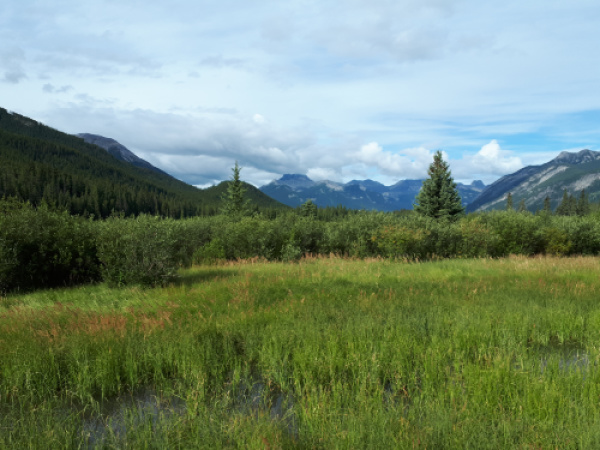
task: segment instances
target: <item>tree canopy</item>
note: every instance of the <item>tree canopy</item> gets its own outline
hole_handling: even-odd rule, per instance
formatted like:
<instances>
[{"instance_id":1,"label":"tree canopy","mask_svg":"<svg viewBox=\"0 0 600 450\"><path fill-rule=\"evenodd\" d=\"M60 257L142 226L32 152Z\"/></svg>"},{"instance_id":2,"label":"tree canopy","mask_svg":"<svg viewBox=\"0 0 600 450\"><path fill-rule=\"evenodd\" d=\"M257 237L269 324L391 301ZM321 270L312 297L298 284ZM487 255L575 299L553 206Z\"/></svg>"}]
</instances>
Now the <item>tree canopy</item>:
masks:
<instances>
[{"instance_id":1,"label":"tree canopy","mask_svg":"<svg viewBox=\"0 0 600 450\"><path fill-rule=\"evenodd\" d=\"M453 179L448 165L443 159L441 151L437 151L434 157L433 163L429 166L428 173L429 177L424 181L421 189L415 200L414 209L419 214L437 219L451 219L464 214L464 209L456 184Z\"/></svg>"}]
</instances>

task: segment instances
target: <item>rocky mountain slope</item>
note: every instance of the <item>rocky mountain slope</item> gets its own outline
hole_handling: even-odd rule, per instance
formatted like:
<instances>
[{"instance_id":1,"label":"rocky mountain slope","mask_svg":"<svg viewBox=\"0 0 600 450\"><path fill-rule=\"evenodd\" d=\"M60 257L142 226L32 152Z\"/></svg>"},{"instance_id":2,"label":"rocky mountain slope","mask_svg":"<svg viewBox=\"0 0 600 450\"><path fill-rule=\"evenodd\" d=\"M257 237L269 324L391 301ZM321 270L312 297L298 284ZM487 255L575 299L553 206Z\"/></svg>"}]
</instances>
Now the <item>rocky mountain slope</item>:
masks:
<instances>
[{"instance_id":1,"label":"rocky mountain slope","mask_svg":"<svg viewBox=\"0 0 600 450\"><path fill-rule=\"evenodd\" d=\"M597 201L600 197L600 152L585 149L575 153L562 152L554 159L544 164L537 166L528 166L512 174L506 175L484 189L482 193L466 207L468 212L498 209L505 209L508 193L512 193L513 203L516 207L523 199L530 212L543 208L544 199L549 196L553 210L561 201L565 189L572 195L577 196L584 188L590 201Z\"/></svg>"}]
</instances>

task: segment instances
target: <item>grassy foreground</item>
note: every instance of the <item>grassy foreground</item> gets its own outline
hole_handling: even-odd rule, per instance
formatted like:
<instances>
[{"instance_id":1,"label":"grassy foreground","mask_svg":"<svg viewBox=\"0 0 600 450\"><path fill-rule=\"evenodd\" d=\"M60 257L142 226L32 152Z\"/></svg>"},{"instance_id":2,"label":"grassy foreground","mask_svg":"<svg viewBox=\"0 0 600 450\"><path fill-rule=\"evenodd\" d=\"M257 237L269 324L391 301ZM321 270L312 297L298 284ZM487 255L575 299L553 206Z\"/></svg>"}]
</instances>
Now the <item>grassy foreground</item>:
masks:
<instances>
[{"instance_id":1,"label":"grassy foreground","mask_svg":"<svg viewBox=\"0 0 600 450\"><path fill-rule=\"evenodd\" d=\"M522 258L441 261L410 264L381 260L307 259L295 264L251 262L226 265L196 267L181 273L180 281L164 289L112 289L102 285L0 298L0 448L556 448L600 448L600 260L596 258Z\"/></svg>"}]
</instances>

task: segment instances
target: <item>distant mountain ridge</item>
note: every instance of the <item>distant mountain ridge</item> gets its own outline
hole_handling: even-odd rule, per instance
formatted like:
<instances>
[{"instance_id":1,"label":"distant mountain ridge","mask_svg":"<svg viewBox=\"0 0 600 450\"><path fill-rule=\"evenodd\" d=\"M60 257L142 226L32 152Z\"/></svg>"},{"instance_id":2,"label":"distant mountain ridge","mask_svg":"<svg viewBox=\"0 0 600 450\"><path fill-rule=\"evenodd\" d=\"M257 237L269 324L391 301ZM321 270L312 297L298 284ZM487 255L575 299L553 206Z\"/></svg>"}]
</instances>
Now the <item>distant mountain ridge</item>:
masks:
<instances>
[{"instance_id":1,"label":"distant mountain ridge","mask_svg":"<svg viewBox=\"0 0 600 450\"><path fill-rule=\"evenodd\" d=\"M477 198L466 207L468 212L492 210L493 209L505 209L508 193L511 193L515 208L523 199L528 210L533 211L543 208L543 204L546 197L550 198L552 208L556 208L561 201L565 188L571 195L578 195L584 188L590 201L597 201L600 197L600 152L585 149L578 152L562 152L554 159L544 164L535 166L527 166L512 174L506 175L485 188L478 198Z\"/></svg>"},{"instance_id":2,"label":"distant mountain ridge","mask_svg":"<svg viewBox=\"0 0 600 450\"><path fill-rule=\"evenodd\" d=\"M299 174L284 174L281 178L261 187L260 190L271 197L289 206L296 207L309 200L321 207L341 205L350 209L363 209L367 210L392 211L404 209L413 209L414 200L422 185L423 180L402 180L391 186L386 186L374 180L353 180L344 184L326 180L314 181L305 175ZM477 180L470 185L459 183L456 184L464 204L468 204L478 196L485 186L481 181Z\"/></svg>"},{"instance_id":3,"label":"distant mountain ridge","mask_svg":"<svg viewBox=\"0 0 600 450\"><path fill-rule=\"evenodd\" d=\"M137 167L145 168L165 174L167 173L165 172L146 161L136 155L123 145L111 138L107 138L102 136L88 133L82 133L75 135L81 138L87 143L99 146L99 147L103 148L116 158L129 163Z\"/></svg>"}]
</instances>

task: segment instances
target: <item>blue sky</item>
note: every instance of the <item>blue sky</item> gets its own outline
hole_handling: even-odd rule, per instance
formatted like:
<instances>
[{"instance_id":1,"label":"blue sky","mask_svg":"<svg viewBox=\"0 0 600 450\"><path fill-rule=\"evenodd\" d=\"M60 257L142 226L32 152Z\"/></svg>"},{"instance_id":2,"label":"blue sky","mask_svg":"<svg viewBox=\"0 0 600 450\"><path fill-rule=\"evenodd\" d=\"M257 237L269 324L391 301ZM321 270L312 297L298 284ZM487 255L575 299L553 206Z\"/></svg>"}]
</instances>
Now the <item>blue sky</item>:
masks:
<instances>
[{"instance_id":1,"label":"blue sky","mask_svg":"<svg viewBox=\"0 0 600 450\"><path fill-rule=\"evenodd\" d=\"M91 132L116 139L143 158L184 181L203 187L227 178L236 159L243 168L242 178L259 186L286 173L304 173L312 178L342 181L370 178L389 184L405 178L423 178L437 148L444 151L457 181L485 180L486 184L525 165L545 163L563 150L600 149L600 61L598 57L600 6L597 0L484 2L472 0L322 0L258 1L18 0L4 0L0 7L0 106L34 118L68 133Z\"/></svg>"}]
</instances>

